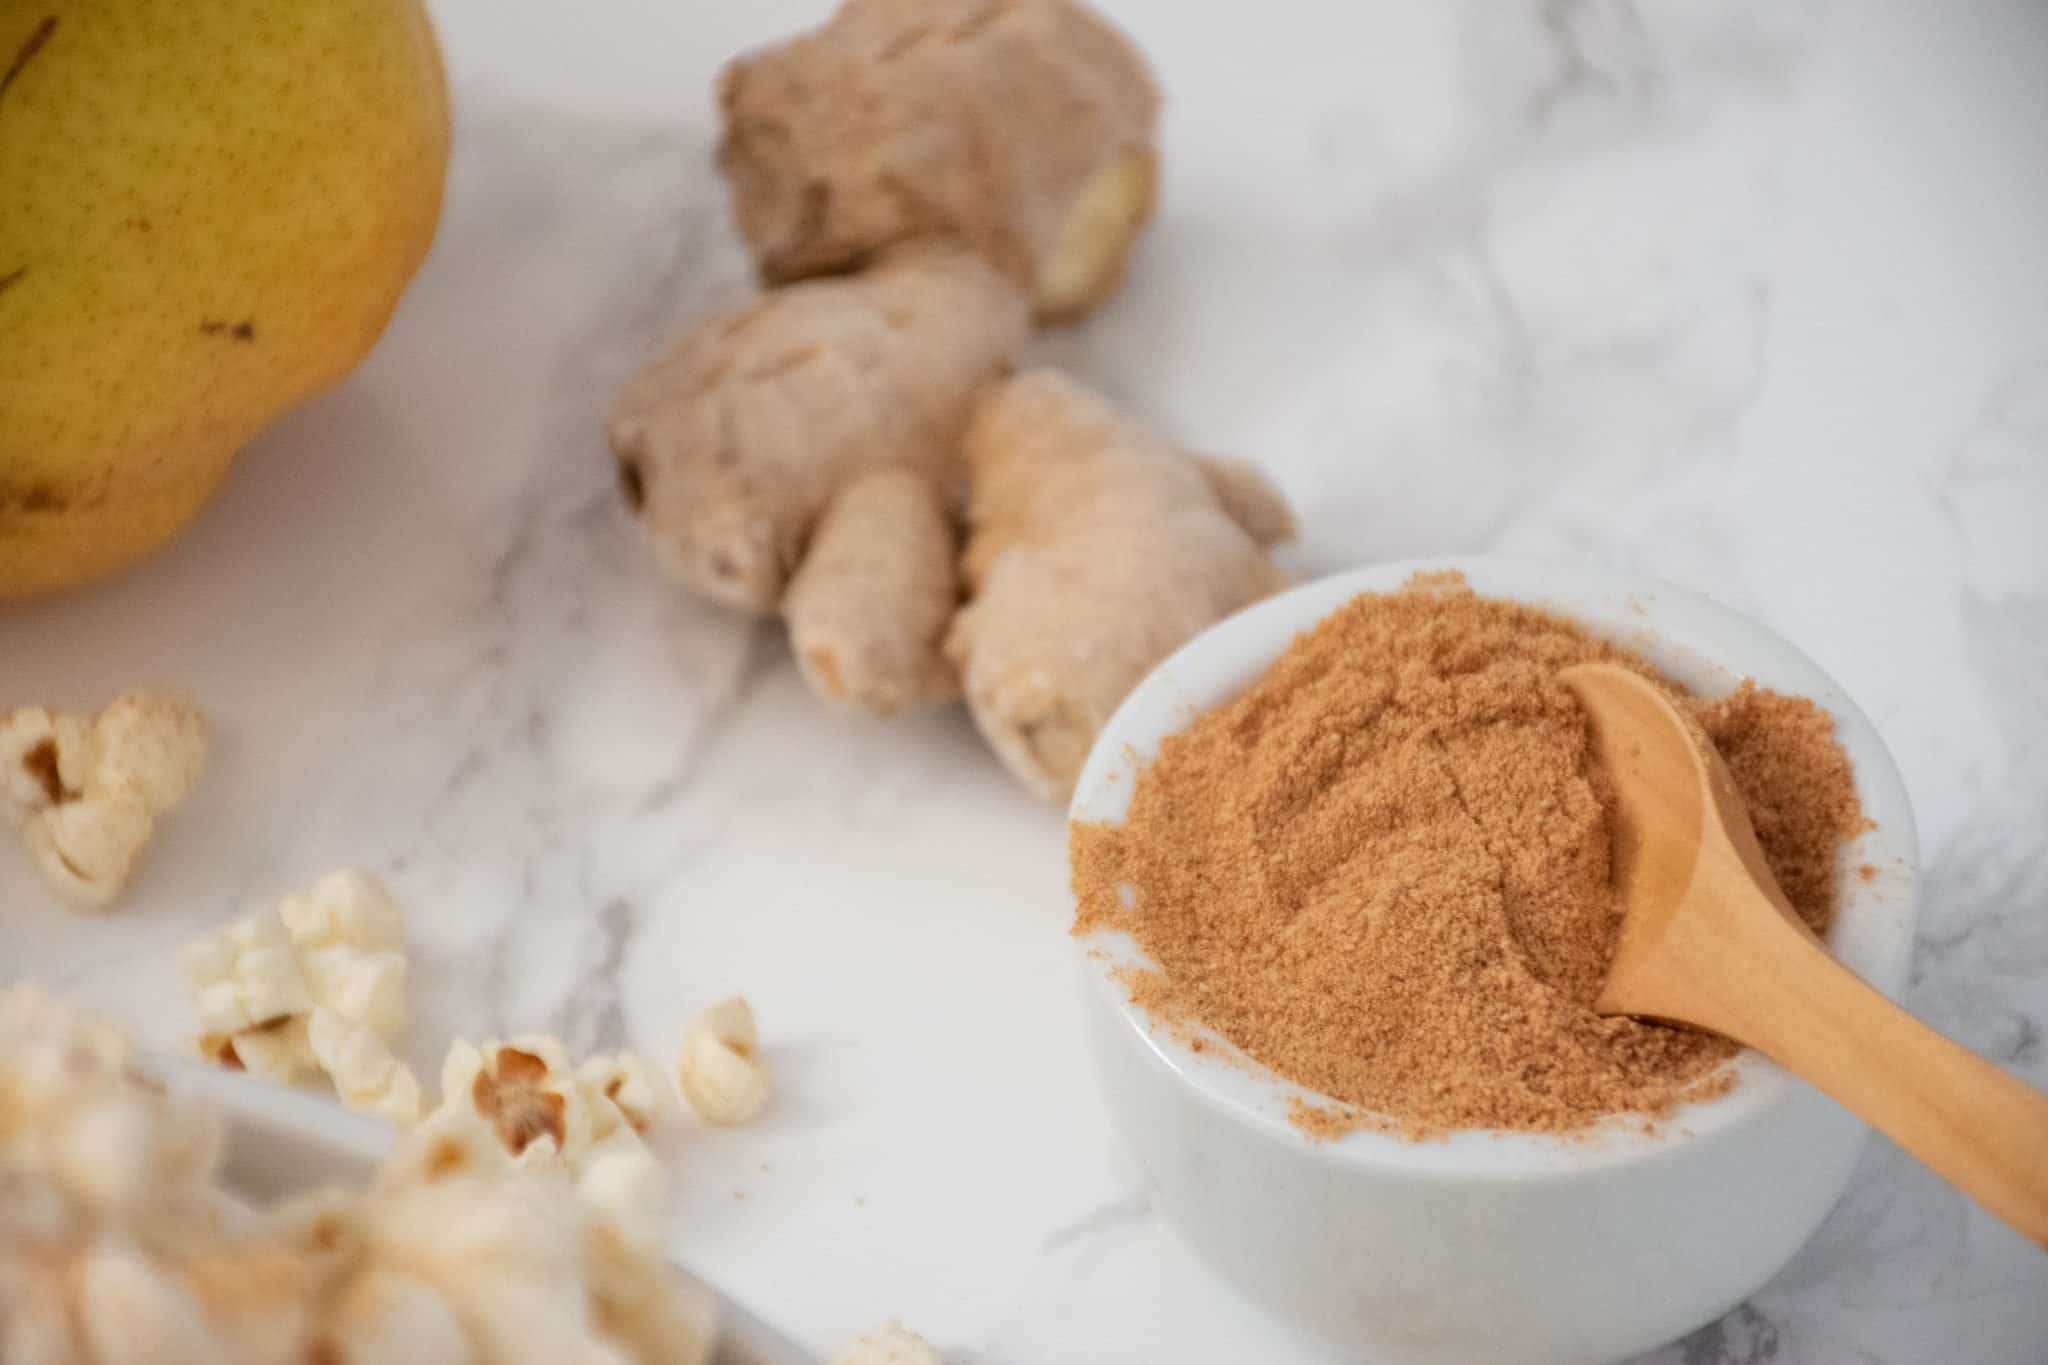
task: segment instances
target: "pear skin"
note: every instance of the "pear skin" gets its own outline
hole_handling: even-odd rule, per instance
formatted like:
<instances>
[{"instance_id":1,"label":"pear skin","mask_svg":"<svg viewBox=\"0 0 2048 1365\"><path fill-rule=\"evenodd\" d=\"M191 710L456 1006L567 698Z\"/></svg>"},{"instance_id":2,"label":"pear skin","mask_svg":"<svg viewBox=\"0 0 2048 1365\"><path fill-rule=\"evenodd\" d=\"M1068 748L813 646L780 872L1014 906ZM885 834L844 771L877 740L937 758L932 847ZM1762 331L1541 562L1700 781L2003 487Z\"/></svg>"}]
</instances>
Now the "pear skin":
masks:
<instances>
[{"instance_id":1,"label":"pear skin","mask_svg":"<svg viewBox=\"0 0 2048 1365\"><path fill-rule=\"evenodd\" d=\"M440 212L449 148L449 109L439 50L419 0L0 0L0 600L48 592L105 575L151 552L184 525L218 485L238 450L284 410L344 376L373 345L430 245Z\"/></svg>"}]
</instances>

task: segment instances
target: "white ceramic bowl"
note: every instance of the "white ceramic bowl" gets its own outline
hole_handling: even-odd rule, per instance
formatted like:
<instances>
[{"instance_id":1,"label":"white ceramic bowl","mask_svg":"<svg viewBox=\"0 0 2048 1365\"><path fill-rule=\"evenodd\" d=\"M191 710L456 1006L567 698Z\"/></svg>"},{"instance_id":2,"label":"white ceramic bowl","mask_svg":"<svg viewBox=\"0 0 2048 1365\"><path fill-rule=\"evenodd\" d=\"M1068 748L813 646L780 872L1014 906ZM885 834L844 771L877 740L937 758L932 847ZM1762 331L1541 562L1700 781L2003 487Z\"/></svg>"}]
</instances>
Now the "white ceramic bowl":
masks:
<instances>
[{"instance_id":1,"label":"white ceramic bowl","mask_svg":"<svg viewBox=\"0 0 2048 1365\"><path fill-rule=\"evenodd\" d=\"M1318 1143L1287 1122L1288 1099L1314 1095L1216 1046L1198 1053L1149 1020L1111 973L1148 960L1122 932L1096 932L1078 940L1087 1025L1107 1104L1172 1226L1205 1261L1274 1313L1380 1365L1591 1365L1652 1348L1726 1312L1777 1274L1841 1196L1867 1132L1862 1123L1758 1055L1742 1053L1732 1093L1682 1111L1652 1137L1617 1121L1575 1138L1471 1130L1421 1144L1370 1131ZM1897 769L1867 718L1815 664L1774 634L1709 600L1655 581L1564 565L1479 558L1385 564L1309 583L1219 623L1164 662L1128 697L1101 735L1078 783L1070 814L1087 822L1122 819L1135 773L1163 737L1249 684L1302 632L1359 592L1394 590L1418 570L1457 569L1479 593L1546 606L1645 656L1672 676L1706 695L1728 690L1739 677L1812 698L1833 713L1872 829L1844 850L1847 865L1872 864L1873 879L1847 875L1831 948L1842 961L1890 996L1907 976L1915 919L1917 848L1910 810Z\"/></svg>"}]
</instances>

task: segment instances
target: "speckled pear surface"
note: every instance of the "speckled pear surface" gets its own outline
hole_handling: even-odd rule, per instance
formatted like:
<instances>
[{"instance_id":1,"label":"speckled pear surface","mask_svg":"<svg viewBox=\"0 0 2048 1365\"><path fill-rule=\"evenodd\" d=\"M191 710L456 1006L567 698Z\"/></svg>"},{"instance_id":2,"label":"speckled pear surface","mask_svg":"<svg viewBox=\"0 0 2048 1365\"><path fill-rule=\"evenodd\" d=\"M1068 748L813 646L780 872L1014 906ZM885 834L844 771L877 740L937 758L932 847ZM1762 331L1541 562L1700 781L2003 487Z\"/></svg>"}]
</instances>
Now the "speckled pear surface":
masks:
<instances>
[{"instance_id":1,"label":"speckled pear surface","mask_svg":"<svg viewBox=\"0 0 2048 1365\"><path fill-rule=\"evenodd\" d=\"M415 0L0 0L0 577L0 600L43 592L101 576L153 550L193 516L244 444L285 408L343 376L373 344L435 234L448 153L449 112L435 36Z\"/></svg>"}]
</instances>

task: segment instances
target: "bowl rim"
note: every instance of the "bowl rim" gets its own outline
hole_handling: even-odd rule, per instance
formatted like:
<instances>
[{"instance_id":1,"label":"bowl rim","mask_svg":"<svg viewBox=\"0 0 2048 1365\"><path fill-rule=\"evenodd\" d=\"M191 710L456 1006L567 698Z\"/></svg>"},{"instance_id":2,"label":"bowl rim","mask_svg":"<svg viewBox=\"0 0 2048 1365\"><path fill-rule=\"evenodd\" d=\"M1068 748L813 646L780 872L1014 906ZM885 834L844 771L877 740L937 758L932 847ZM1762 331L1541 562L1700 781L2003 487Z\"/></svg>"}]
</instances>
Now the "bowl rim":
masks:
<instances>
[{"instance_id":1,"label":"bowl rim","mask_svg":"<svg viewBox=\"0 0 2048 1365\"><path fill-rule=\"evenodd\" d=\"M1842 899L1829 940L1831 952L1889 997L1896 997L1907 977L1917 919L1918 848L1911 810L1896 764L1871 721L1817 663L1767 627L1703 595L1654 578L1572 563L1498 556L1407 559L1369 565L1309 580L1212 625L1155 667L1130 693L1100 732L1076 784L1068 821L1121 819L1134 777L1165 736L1259 677L1294 638L1361 593L1393 591L1418 573L1456 572L1479 594L1543 606L1641 654L1686 684L1714 696L1742 679L1814 699L1834 716L1838 740L1853 763L1857 793L1872 826L1842 847ZM1158 965L1122 930L1098 930L1072 937L1086 983L1141 1047L1207 1109L1284 1146L1334 1164L1388 1170L1420 1178L1491 1179L1571 1178L1614 1167L1659 1163L1753 1125L1805 1092L1805 1084L1754 1051L1743 1050L1731 1064L1736 1083L1725 1095L1679 1106L1647 1131L1640 1115L1618 1115L1564 1134L1474 1128L1418 1140L1367 1127L1328 1139L1312 1137L1286 1118L1289 1099L1328 1104L1335 1101L1279 1076L1206 1029L1202 1052L1134 1002L1114 973L1126 966ZM1876 871L1868 880L1849 872L1866 863Z\"/></svg>"}]
</instances>

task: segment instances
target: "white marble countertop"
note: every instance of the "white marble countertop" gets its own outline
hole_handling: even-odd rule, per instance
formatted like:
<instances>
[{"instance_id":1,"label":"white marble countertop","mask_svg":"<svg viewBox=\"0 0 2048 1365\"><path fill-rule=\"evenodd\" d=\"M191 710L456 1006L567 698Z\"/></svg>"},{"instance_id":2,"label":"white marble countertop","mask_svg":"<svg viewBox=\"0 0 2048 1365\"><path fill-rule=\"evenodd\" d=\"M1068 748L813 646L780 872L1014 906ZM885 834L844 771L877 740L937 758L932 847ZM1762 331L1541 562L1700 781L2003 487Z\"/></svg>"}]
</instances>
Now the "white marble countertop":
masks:
<instances>
[{"instance_id":1,"label":"white marble countertop","mask_svg":"<svg viewBox=\"0 0 2048 1365\"><path fill-rule=\"evenodd\" d=\"M710 73L733 49L812 21L823 2L444 0L439 6L461 124L449 203L436 252L368 365L262 437L193 531L145 570L97 591L0 615L0 692L85 706L144 679L196 690L220 724L216 763L120 912L93 920L48 907L22 860L0 849L0 974L61 981L170 1042L189 1027L171 949L236 909L347 862L385 873L409 909L418 944L414 1061L428 1066L450 1034L548 1028L580 1048L631 1042L666 1056L695 1007L737 989L757 1003L781 1085L758 1127L694 1139L679 1169L678 1254L819 1350L898 1313L966 1363L1327 1361L1237 1298L1179 1250L1104 1126L1071 1005L1060 820L1005 779L956 710L883 725L828 714L803 691L777 633L696 607L657 578L619 509L597 424L609 388L684 317L743 276L708 159ZM1926 849L1925 931L1910 1005L2036 1083L2048 1082L2048 9L2028 4L1348 3L1109 3L1153 55L1169 95L1164 206L1125 293L1099 320L1044 347L1178 435L1266 461L1304 512L1303 571L1413 554L1493 549L1603 561L1707 590L1796 640L1861 699L1903 765ZM2039 1365L2048 1359L2048 1259L1878 1141L1845 1203L1783 1278L1727 1320L1651 1358L1659 1365Z\"/></svg>"}]
</instances>

